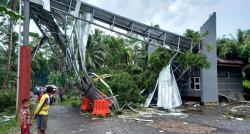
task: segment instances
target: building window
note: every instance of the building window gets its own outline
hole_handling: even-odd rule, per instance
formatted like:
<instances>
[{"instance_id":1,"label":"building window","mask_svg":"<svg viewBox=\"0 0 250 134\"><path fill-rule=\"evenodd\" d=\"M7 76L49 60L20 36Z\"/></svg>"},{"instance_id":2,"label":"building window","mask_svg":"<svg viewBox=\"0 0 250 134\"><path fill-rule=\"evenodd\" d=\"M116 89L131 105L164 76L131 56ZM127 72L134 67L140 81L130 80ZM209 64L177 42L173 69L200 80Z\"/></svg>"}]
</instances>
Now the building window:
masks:
<instances>
[{"instance_id":1,"label":"building window","mask_svg":"<svg viewBox=\"0 0 250 134\"><path fill-rule=\"evenodd\" d=\"M200 89L200 77L190 77L189 82L190 80L190 89L192 90L199 91Z\"/></svg>"}]
</instances>

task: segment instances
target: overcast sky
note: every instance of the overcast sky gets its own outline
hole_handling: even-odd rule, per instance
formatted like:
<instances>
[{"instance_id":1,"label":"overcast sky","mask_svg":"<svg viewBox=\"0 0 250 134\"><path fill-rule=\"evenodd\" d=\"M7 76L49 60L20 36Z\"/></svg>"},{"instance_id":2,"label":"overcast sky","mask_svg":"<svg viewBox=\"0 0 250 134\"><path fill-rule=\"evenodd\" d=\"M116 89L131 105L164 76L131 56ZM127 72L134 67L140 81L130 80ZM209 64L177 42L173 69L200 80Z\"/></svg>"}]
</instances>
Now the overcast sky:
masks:
<instances>
[{"instance_id":1,"label":"overcast sky","mask_svg":"<svg viewBox=\"0 0 250 134\"><path fill-rule=\"evenodd\" d=\"M237 29L244 29L242 30L250 29L250 0L81 0L83 1L125 17L127 17L135 20L149 25L154 24L159 24L162 29L182 35L188 27L189 28L198 31L202 25L209 17L215 11L217 15L217 37L221 37L224 35L228 36L231 34L235 35ZM39 32L34 23L31 23L31 31L35 32Z\"/></svg>"},{"instance_id":2,"label":"overcast sky","mask_svg":"<svg viewBox=\"0 0 250 134\"><path fill-rule=\"evenodd\" d=\"M188 28L199 30L201 25L208 19L209 15L213 12L217 12L217 36L220 37L223 35L229 35L230 33L234 34L238 28L245 29L250 29L250 0L81 0L88 3L107 10L115 13L138 21L150 25L151 23L155 24L159 24L161 28L175 33L182 34Z\"/></svg>"}]
</instances>

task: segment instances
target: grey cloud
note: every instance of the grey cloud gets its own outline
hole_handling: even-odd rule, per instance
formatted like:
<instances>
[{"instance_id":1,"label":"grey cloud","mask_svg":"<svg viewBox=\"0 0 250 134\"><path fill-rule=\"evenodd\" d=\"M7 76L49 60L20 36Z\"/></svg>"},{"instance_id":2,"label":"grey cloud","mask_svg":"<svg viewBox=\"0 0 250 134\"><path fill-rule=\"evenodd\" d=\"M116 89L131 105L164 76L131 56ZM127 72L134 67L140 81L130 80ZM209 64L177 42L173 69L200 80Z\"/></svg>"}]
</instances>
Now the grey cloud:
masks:
<instances>
[{"instance_id":1,"label":"grey cloud","mask_svg":"<svg viewBox=\"0 0 250 134\"><path fill-rule=\"evenodd\" d=\"M130 18L149 25L152 23L155 24L159 24L161 28L173 32L181 34L188 28L194 29L195 30L199 30L200 26L206 21L211 13L215 11L222 11L220 10L227 11L231 9L224 4L239 2L236 0L83 0L89 3L107 10L126 17ZM240 4L250 3L245 0Z\"/></svg>"}]
</instances>

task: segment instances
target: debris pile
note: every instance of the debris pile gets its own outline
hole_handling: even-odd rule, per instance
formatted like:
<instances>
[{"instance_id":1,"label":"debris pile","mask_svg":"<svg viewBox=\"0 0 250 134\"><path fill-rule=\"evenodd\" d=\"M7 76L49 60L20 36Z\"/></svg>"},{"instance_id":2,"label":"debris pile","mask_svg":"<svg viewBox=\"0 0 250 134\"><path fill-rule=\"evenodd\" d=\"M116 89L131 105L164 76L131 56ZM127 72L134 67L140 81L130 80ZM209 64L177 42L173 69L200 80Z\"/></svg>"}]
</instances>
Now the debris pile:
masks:
<instances>
[{"instance_id":1,"label":"debris pile","mask_svg":"<svg viewBox=\"0 0 250 134\"><path fill-rule=\"evenodd\" d=\"M164 122L166 121L160 121L159 123L155 124L151 124L151 126L155 128L159 128L163 130L168 132L183 133L198 133L196 134L205 133L213 133L211 132L216 131L216 128L211 127L203 126L196 124L190 124L186 122L176 121L170 121Z\"/></svg>"}]
</instances>

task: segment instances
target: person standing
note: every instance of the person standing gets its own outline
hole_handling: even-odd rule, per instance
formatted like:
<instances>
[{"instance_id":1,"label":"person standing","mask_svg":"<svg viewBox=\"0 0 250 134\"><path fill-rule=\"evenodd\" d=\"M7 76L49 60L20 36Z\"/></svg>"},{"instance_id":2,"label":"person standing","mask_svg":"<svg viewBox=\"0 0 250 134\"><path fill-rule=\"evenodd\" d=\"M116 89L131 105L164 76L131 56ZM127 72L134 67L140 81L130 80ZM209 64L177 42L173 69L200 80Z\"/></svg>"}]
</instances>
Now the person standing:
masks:
<instances>
[{"instance_id":1,"label":"person standing","mask_svg":"<svg viewBox=\"0 0 250 134\"><path fill-rule=\"evenodd\" d=\"M21 131L21 134L30 134L30 127L31 125L30 116L29 103L28 99L23 99L22 101L22 105L19 115L19 119Z\"/></svg>"},{"instance_id":2,"label":"person standing","mask_svg":"<svg viewBox=\"0 0 250 134\"><path fill-rule=\"evenodd\" d=\"M49 86L49 87L46 88L46 92L45 93L41 98L37 107L34 113L35 114L35 118L37 118L37 122L38 134L45 134L46 126L47 126L47 122L49 107L49 103L50 105L49 100L50 102L49 94L52 93L53 89L53 88Z\"/></svg>"},{"instance_id":3,"label":"person standing","mask_svg":"<svg viewBox=\"0 0 250 134\"><path fill-rule=\"evenodd\" d=\"M64 95L63 88L60 88L59 91L59 95L61 103L63 100L64 102Z\"/></svg>"}]
</instances>

